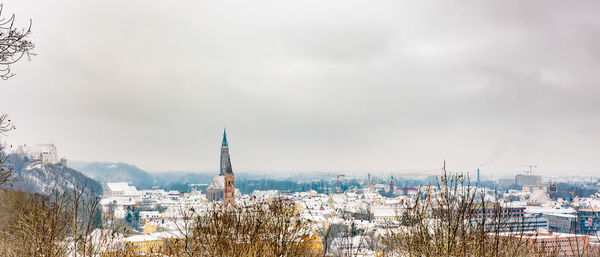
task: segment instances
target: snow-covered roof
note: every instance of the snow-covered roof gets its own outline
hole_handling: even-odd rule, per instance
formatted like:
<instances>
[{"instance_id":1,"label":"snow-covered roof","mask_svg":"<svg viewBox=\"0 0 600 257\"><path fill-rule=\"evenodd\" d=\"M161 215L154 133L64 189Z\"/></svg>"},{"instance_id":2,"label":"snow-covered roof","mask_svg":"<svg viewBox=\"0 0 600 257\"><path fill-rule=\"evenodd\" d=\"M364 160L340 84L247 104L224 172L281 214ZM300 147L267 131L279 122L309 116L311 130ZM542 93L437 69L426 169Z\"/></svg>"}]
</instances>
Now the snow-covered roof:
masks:
<instances>
[{"instance_id":1,"label":"snow-covered roof","mask_svg":"<svg viewBox=\"0 0 600 257\"><path fill-rule=\"evenodd\" d=\"M214 190L220 190L224 188L224 177L223 175L219 175L214 177L208 187L207 190L213 189Z\"/></svg>"},{"instance_id":2,"label":"snow-covered roof","mask_svg":"<svg viewBox=\"0 0 600 257\"><path fill-rule=\"evenodd\" d=\"M113 192L117 192L119 191L123 192L132 191L137 191L137 189L133 186L129 186L129 184L125 182L109 182L111 183L107 183L107 187Z\"/></svg>"},{"instance_id":3,"label":"snow-covered roof","mask_svg":"<svg viewBox=\"0 0 600 257\"><path fill-rule=\"evenodd\" d=\"M150 234L148 235L137 235L128 237L124 239L124 241L129 242L140 242L155 241L162 240L158 236Z\"/></svg>"},{"instance_id":4,"label":"snow-covered roof","mask_svg":"<svg viewBox=\"0 0 600 257\"><path fill-rule=\"evenodd\" d=\"M395 208L385 206L387 207L377 207L371 208L371 211L374 217L393 217L397 216L397 211Z\"/></svg>"},{"instance_id":5,"label":"snow-covered roof","mask_svg":"<svg viewBox=\"0 0 600 257\"><path fill-rule=\"evenodd\" d=\"M536 190L532 195L528 201L528 202L533 203L546 203L550 201L550 200L548 196L544 191L540 190Z\"/></svg>"},{"instance_id":6,"label":"snow-covered roof","mask_svg":"<svg viewBox=\"0 0 600 257\"><path fill-rule=\"evenodd\" d=\"M534 233L511 232L510 232L503 232L498 234L501 236L510 236L523 237L531 239L566 239L568 238L573 239L577 238L590 237L587 235L578 234L562 233L558 232Z\"/></svg>"}]
</instances>

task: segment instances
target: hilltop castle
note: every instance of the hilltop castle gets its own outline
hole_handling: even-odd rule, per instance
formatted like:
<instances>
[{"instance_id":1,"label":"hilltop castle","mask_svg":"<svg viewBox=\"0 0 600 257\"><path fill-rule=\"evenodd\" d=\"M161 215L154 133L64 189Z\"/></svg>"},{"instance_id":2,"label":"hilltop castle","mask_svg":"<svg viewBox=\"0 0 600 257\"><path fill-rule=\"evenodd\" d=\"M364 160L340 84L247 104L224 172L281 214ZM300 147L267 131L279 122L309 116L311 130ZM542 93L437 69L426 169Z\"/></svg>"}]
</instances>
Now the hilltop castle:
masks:
<instances>
[{"instance_id":1,"label":"hilltop castle","mask_svg":"<svg viewBox=\"0 0 600 257\"><path fill-rule=\"evenodd\" d=\"M66 165L66 158L59 159L56 146L53 144L37 144L31 145L23 144L25 145L20 145L15 148L11 148L10 152L19 156L22 160L26 160L30 162L39 162L44 165L51 164L55 164L60 162Z\"/></svg>"},{"instance_id":2,"label":"hilltop castle","mask_svg":"<svg viewBox=\"0 0 600 257\"><path fill-rule=\"evenodd\" d=\"M225 206L230 205L235 206L235 201L234 197L235 193L234 182L234 176L231 164L227 139L225 130L224 132L221 149L220 164L220 171L219 175L213 178L211 182L206 191L206 196L209 201L218 201L223 200L223 205Z\"/></svg>"}]
</instances>

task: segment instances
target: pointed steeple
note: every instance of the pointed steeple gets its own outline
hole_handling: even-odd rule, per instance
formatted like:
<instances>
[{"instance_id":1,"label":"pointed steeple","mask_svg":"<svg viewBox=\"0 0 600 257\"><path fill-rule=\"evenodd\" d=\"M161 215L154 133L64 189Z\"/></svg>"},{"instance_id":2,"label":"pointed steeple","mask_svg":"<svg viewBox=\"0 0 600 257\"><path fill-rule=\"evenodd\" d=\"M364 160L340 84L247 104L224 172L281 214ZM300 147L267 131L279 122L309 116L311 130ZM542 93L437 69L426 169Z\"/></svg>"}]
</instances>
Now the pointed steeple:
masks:
<instances>
[{"instance_id":1,"label":"pointed steeple","mask_svg":"<svg viewBox=\"0 0 600 257\"><path fill-rule=\"evenodd\" d=\"M224 129L223 139L222 144L223 147L227 147L228 145L226 135L226 130Z\"/></svg>"},{"instance_id":2,"label":"pointed steeple","mask_svg":"<svg viewBox=\"0 0 600 257\"><path fill-rule=\"evenodd\" d=\"M223 135L223 139L221 148L220 167L220 171L219 175L223 175L225 174L229 164L229 151L227 139L226 134L226 130L224 129Z\"/></svg>"},{"instance_id":3,"label":"pointed steeple","mask_svg":"<svg viewBox=\"0 0 600 257\"><path fill-rule=\"evenodd\" d=\"M233 172L230 159L229 156L227 162L227 167L225 171L225 174L233 174Z\"/></svg>"}]
</instances>

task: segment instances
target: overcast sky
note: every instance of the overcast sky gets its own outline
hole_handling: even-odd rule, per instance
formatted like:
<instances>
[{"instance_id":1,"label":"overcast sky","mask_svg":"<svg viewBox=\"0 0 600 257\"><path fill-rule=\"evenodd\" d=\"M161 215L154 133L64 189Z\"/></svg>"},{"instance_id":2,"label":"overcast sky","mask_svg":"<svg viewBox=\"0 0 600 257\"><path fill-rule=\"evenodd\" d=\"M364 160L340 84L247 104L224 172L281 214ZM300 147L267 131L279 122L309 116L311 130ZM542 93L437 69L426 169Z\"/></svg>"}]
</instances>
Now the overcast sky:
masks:
<instances>
[{"instance_id":1,"label":"overcast sky","mask_svg":"<svg viewBox=\"0 0 600 257\"><path fill-rule=\"evenodd\" d=\"M0 112L8 113L18 128L5 139L11 144L54 141L60 154L72 160L128 162L152 171L169 170L217 171L223 126L227 127L234 171L342 171L346 172L432 169L440 166L445 158L451 170L473 170L482 165L488 175L523 171L528 164L537 164L539 174L593 174L600 170L600 4L596 1L304 1L156 1L4 0L5 13L15 13L22 26L32 17L36 57L13 67L16 77L0 83Z\"/></svg>"}]
</instances>

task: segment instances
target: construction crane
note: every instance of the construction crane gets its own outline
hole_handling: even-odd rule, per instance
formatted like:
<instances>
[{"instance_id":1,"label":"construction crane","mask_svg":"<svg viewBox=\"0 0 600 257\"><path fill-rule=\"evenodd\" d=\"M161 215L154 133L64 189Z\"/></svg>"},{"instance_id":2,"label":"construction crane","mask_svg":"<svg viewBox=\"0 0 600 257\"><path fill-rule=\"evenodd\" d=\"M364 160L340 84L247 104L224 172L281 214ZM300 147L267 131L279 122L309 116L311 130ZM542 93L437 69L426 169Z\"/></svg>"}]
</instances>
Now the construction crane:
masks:
<instances>
[{"instance_id":1,"label":"construction crane","mask_svg":"<svg viewBox=\"0 0 600 257\"><path fill-rule=\"evenodd\" d=\"M463 175L448 175L446 171L446 163L444 159L443 165L441 169L440 182L440 190L442 193L442 197L445 198L445 194L447 183L446 179L449 178L463 178ZM424 176L426 177L437 176L432 174L416 173L418 172L412 173L394 173L393 171L392 176Z\"/></svg>"},{"instance_id":2,"label":"construction crane","mask_svg":"<svg viewBox=\"0 0 600 257\"><path fill-rule=\"evenodd\" d=\"M447 178L463 178L463 175L449 175L447 174L445 166L446 166L445 160L444 159L443 166L441 169L440 180L441 178L442 187L445 187L446 179ZM427 174L419 172L406 173L402 173L392 172L391 175L394 176L404 176L408 177L413 176L434 177L437 175L431 174ZM430 171L434 171L439 169L435 169L433 170L427 170Z\"/></svg>"},{"instance_id":3,"label":"construction crane","mask_svg":"<svg viewBox=\"0 0 600 257\"><path fill-rule=\"evenodd\" d=\"M393 172L391 173L392 177L395 176L406 176L404 177L416 176L433 177L437 175L431 174L413 173L399 173Z\"/></svg>"},{"instance_id":4,"label":"construction crane","mask_svg":"<svg viewBox=\"0 0 600 257\"><path fill-rule=\"evenodd\" d=\"M336 191L336 192L340 192L339 181L340 183L340 177L344 177L347 175L343 174L322 174L320 175L315 175L317 176L334 177L336 177L337 182Z\"/></svg>"},{"instance_id":5,"label":"construction crane","mask_svg":"<svg viewBox=\"0 0 600 257\"><path fill-rule=\"evenodd\" d=\"M429 174L424 174L415 172L413 173L400 173L392 172L391 174L391 178L393 181L394 177L394 176L401 177L409 177L413 176L426 177L434 177L437 175ZM428 201L432 200L431 199L431 190L429 187L428 192Z\"/></svg>"},{"instance_id":6,"label":"construction crane","mask_svg":"<svg viewBox=\"0 0 600 257\"><path fill-rule=\"evenodd\" d=\"M576 187L572 190L574 191L561 190L557 190L557 187L555 182L550 182L549 195L552 200L557 200L559 191L560 192L565 193L569 193L571 196L571 202L575 199L575 195L578 188Z\"/></svg>"},{"instance_id":7,"label":"construction crane","mask_svg":"<svg viewBox=\"0 0 600 257\"><path fill-rule=\"evenodd\" d=\"M369 187L371 190L371 192L374 192L374 187L375 181L373 181L369 179L370 180L364 181L357 181L357 182L366 184L368 188Z\"/></svg>"},{"instance_id":8,"label":"construction crane","mask_svg":"<svg viewBox=\"0 0 600 257\"><path fill-rule=\"evenodd\" d=\"M442 198L445 199L445 193L447 185L446 179L449 178L463 178L463 175L447 175L446 168L446 163L444 159L442 170L441 181L441 190Z\"/></svg>"},{"instance_id":9,"label":"construction crane","mask_svg":"<svg viewBox=\"0 0 600 257\"><path fill-rule=\"evenodd\" d=\"M364 180L359 180L355 182L362 183L363 183L367 185L367 187L371 189L371 192L375 192L374 187L375 184L377 179L379 179L379 178L375 176L371 176L371 173L368 173L368 176L366 181Z\"/></svg>"},{"instance_id":10,"label":"construction crane","mask_svg":"<svg viewBox=\"0 0 600 257\"><path fill-rule=\"evenodd\" d=\"M529 169L530 170L526 173L529 175L532 175L533 173L533 168L537 168L537 165L528 165Z\"/></svg>"},{"instance_id":11,"label":"construction crane","mask_svg":"<svg viewBox=\"0 0 600 257\"><path fill-rule=\"evenodd\" d=\"M429 174L413 173L396 173L392 172L391 178L393 181L395 175L396 176L414 176L431 177L435 177L436 175ZM427 201L430 202L431 202L431 195L432 195L431 191L431 187L428 187L427 190Z\"/></svg>"},{"instance_id":12,"label":"construction crane","mask_svg":"<svg viewBox=\"0 0 600 257\"><path fill-rule=\"evenodd\" d=\"M528 175L532 175L533 173L533 169L538 167L537 165L533 164L528 164L526 165L514 165L517 167L521 167L526 168L523 172Z\"/></svg>"}]
</instances>

